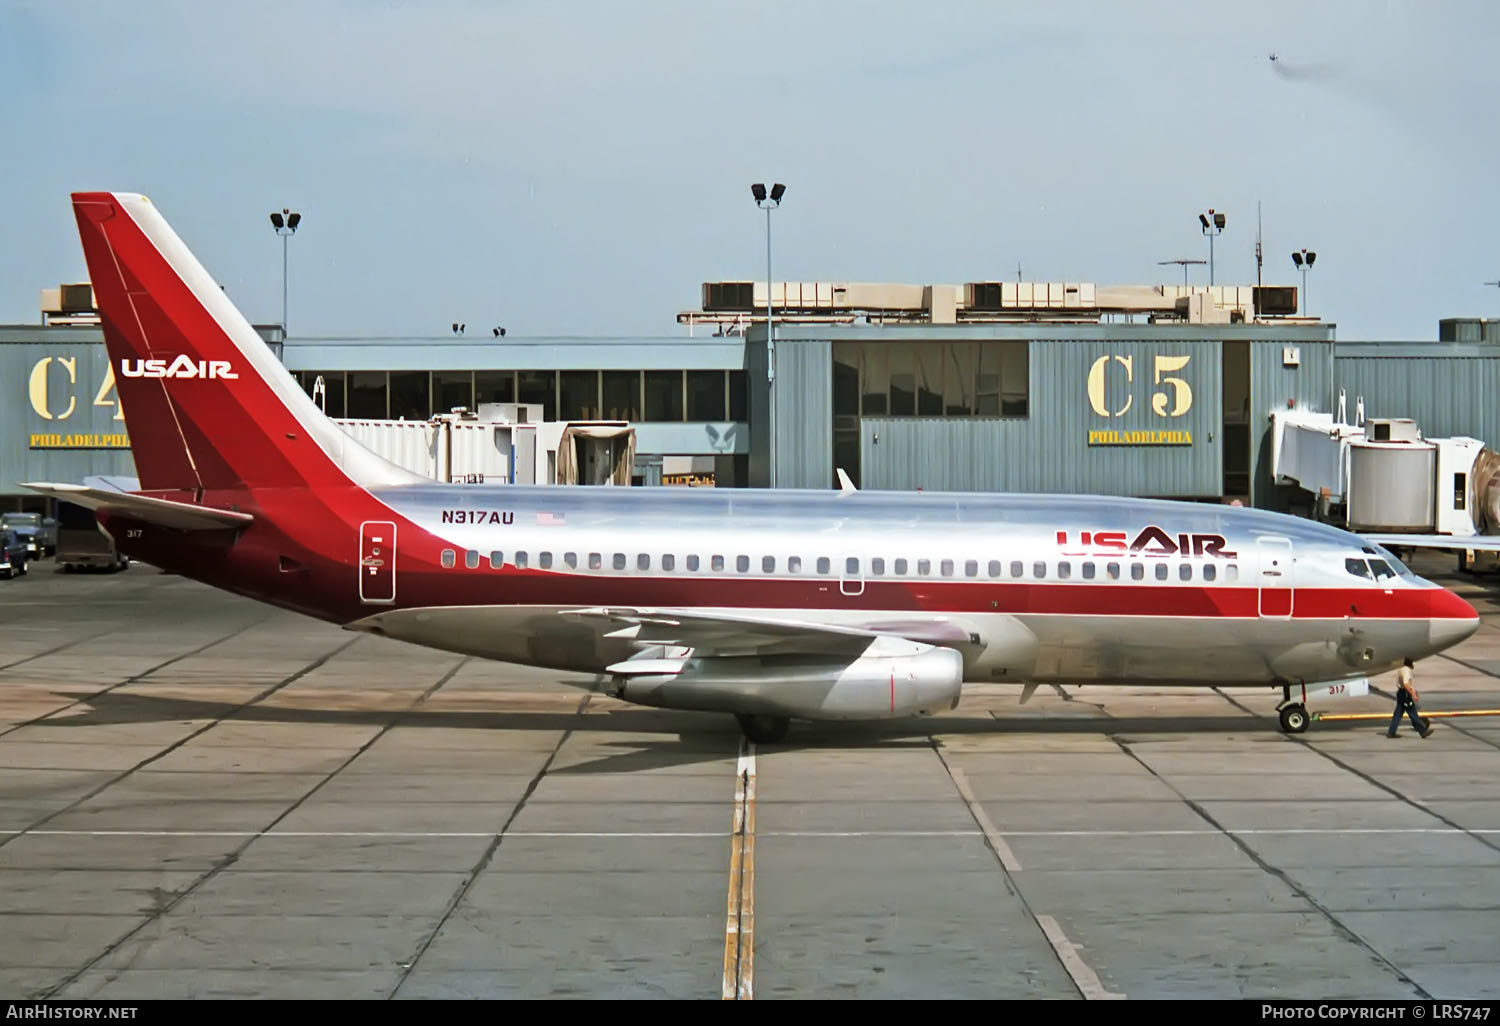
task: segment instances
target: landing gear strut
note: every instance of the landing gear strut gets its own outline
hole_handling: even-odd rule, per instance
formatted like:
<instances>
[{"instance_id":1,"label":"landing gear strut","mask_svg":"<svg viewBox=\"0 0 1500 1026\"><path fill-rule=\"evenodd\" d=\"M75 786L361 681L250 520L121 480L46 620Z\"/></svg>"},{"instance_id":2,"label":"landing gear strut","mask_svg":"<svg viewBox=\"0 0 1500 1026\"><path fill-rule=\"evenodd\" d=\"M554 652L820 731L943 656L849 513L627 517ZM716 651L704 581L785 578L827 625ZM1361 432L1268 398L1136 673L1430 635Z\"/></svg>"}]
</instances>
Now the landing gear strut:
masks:
<instances>
[{"instance_id":1,"label":"landing gear strut","mask_svg":"<svg viewBox=\"0 0 1500 1026\"><path fill-rule=\"evenodd\" d=\"M736 714L737 719L746 738L757 743L776 743L784 740L788 734L790 723L790 718L756 714Z\"/></svg>"},{"instance_id":2,"label":"landing gear strut","mask_svg":"<svg viewBox=\"0 0 1500 1026\"><path fill-rule=\"evenodd\" d=\"M1299 734L1306 731L1310 721L1304 704L1292 701L1290 685L1283 685L1283 701L1278 707L1280 726L1283 731L1290 734Z\"/></svg>"}]
</instances>

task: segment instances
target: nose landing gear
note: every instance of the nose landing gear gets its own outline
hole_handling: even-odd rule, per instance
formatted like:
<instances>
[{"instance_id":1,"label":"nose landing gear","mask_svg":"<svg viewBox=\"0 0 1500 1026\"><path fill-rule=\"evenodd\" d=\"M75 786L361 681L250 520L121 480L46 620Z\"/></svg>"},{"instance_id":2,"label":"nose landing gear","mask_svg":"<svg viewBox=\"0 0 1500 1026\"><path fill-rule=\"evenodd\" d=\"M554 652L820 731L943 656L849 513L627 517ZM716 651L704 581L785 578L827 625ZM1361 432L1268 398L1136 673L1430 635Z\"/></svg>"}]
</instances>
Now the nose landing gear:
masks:
<instances>
[{"instance_id":1,"label":"nose landing gear","mask_svg":"<svg viewBox=\"0 0 1500 1026\"><path fill-rule=\"evenodd\" d=\"M1304 702L1292 700L1290 685L1283 685L1283 700L1277 707L1279 715L1280 726L1283 732L1291 734L1299 734L1305 732L1308 728L1310 720Z\"/></svg>"}]
</instances>

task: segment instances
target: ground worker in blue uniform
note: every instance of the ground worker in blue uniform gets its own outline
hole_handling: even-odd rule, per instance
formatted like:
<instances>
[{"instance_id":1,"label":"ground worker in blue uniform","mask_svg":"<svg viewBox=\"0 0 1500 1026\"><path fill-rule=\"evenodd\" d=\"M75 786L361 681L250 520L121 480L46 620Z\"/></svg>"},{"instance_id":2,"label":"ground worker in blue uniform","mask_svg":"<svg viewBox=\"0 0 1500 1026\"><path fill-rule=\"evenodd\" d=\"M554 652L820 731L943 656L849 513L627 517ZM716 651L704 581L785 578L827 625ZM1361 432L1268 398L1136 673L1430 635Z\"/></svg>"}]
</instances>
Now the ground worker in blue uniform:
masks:
<instances>
[{"instance_id":1,"label":"ground worker in blue uniform","mask_svg":"<svg viewBox=\"0 0 1500 1026\"><path fill-rule=\"evenodd\" d=\"M1433 729L1429 722L1421 717L1418 710L1418 694L1412 682L1414 674L1412 659L1407 658L1398 672L1398 687L1395 707L1387 737L1395 738L1403 712L1409 716L1413 729L1417 730L1423 738L1429 737Z\"/></svg>"}]
</instances>

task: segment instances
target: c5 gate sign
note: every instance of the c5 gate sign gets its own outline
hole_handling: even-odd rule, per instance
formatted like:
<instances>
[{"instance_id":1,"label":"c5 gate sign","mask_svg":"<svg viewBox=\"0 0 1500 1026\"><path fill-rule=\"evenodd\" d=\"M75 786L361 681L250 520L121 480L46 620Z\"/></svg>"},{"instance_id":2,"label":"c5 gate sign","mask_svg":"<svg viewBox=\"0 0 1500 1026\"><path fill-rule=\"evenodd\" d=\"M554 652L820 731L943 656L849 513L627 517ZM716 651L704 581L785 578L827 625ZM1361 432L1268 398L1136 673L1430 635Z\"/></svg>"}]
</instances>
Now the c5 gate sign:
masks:
<instances>
[{"instance_id":1,"label":"c5 gate sign","mask_svg":"<svg viewBox=\"0 0 1500 1026\"><path fill-rule=\"evenodd\" d=\"M1102 425L1088 429L1088 445L1093 446L1190 446L1194 442L1191 429L1177 419L1186 416L1194 406L1194 391L1187 377L1192 355L1158 353L1151 357L1149 378L1142 372L1141 381L1137 382L1137 362L1134 355L1105 355L1097 357L1090 365L1087 377L1087 398L1093 413L1107 422L1127 418L1131 426ZM1138 392L1144 401L1137 407Z\"/></svg>"}]
</instances>

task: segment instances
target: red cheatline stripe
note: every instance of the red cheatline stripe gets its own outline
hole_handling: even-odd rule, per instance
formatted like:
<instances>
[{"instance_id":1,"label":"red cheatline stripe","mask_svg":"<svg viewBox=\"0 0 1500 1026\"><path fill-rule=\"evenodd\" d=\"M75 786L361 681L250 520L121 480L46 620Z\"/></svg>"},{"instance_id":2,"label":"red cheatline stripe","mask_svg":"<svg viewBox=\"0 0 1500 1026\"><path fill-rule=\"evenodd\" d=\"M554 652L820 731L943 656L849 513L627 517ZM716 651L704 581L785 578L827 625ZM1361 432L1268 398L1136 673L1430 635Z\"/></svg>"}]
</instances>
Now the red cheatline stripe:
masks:
<instances>
[{"instance_id":1,"label":"red cheatline stripe","mask_svg":"<svg viewBox=\"0 0 1500 1026\"><path fill-rule=\"evenodd\" d=\"M1262 615L1262 601L1267 615L1287 609L1285 591L1262 592L1255 587L1163 584L912 580L890 581L867 580L862 595L842 595L836 577L780 578L743 578L728 574L610 576L513 569L492 570L483 562L479 570L398 567L405 604L468 604L701 607L748 609L842 609L892 612L969 613L1210 618L1256 618ZM1298 588L1292 599L1292 620L1473 619L1460 600L1440 589L1396 587L1390 590L1351 588Z\"/></svg>"}]
</instances>

